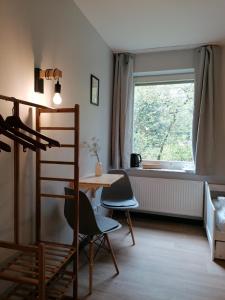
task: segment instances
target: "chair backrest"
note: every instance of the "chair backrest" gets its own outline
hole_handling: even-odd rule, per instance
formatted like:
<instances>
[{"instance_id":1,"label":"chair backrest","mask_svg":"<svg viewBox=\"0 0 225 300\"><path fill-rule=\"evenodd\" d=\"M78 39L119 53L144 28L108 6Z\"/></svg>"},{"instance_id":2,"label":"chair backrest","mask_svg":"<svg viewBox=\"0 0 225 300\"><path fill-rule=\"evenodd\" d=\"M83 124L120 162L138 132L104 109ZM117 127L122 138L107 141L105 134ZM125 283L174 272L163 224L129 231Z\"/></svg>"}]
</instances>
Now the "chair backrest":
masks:
<instances>
[{"instance_id":1,"label":"chair backrest","mask_svg":"<svg viewBox=\"0 0 225 300\"><path fill-rule=\"evenodd\" d=\"M91 204L86 194L80 191L79 194L79 233L86 235L91 236L101 233L101 232L97 224L94 212ZM75 204L73 200L66 198L65 201L64 210L64 214L66 219L68 223L73 229L74 225L74 216ZM72 195L74 194L74 190L70 188L65 188L65 195Z\"/></svg>"},{"instance_id":2,"label":"chair backrest","mask_svg":"<svg viewBox=\"0 0 225 300\"><path fill-rule=\"evenodd\" d=\"M124 175L121 179L115 182L111 187L103 188L101 198L101 200L111 199L112 200L123 200L132 199L133 197L133 193L129 178L125 170L119 169L114 169L107 172L110 174L120 174Z\"/></svg>"}]
</instances>

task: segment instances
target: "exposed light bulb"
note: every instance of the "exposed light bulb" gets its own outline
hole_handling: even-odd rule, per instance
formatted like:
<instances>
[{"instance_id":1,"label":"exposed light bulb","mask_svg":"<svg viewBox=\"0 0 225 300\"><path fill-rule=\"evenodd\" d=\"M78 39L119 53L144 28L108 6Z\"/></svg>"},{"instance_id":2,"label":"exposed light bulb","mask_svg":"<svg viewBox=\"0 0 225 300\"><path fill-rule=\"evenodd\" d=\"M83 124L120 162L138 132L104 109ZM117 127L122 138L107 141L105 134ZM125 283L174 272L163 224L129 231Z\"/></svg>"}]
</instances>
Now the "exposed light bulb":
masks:
<instances>
[{"instance_id":1,"label":"exposed light bulb","mask_svg":"<svg viewBox=\"0 0 225 300\"><path fill-rule=\"evenodd\" d=\"M57 105L61 104L62 100L60 92L61 92L61 84L60 86L59 81L57 81L57 83L55 85L55 93L53 99L53 103Z\"/></svg>"},{"instance_id":2,"label":"exposed light bulb","mask_svg":"<svg viewBox=\"0 0 225 300\"><path fill-rule=\"evenodd\" d=\"M53 103L57 105L61 104L62 100L60 93L55 93L53 99Z\"/></svg>"}]
</instances>

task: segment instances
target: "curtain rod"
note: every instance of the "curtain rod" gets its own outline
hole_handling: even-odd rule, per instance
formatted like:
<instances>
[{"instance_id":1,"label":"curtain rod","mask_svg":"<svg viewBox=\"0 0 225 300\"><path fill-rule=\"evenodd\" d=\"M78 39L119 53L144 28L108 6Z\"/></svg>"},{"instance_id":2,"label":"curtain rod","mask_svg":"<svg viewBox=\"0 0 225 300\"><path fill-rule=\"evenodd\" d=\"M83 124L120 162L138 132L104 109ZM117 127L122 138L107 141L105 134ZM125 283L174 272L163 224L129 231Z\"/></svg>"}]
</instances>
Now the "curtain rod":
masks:
<instances>
[{"instance_id":1,"label":"curtain rod","mask_svg":"<svg viewBox=\"0 0 225 300\"><path fill-rule=\"evenodd\" d=\"M8 101L21 104L34 107L38 108L49 109L54 110L54 108L46 106L41 105L27 101L14 98L15 97L10 97L2 95L0 95L0 99L6 101Z\"/></svg>"}]
</instances>

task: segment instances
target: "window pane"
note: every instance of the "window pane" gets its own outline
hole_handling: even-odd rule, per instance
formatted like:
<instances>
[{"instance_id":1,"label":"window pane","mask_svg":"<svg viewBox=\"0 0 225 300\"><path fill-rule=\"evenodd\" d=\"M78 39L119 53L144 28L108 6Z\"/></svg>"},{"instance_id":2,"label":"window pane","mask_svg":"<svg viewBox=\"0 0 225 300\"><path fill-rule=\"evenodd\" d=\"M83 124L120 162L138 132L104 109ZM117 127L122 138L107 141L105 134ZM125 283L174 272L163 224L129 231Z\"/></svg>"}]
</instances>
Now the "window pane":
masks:
<instances>
[{"instance_id":1,"label":"window pane","mask_svg":"<svg viewBox=\"0 0 225 300\"><path fill-rule=\"evenodd\" d=\"M188 161L192 161L192 147L191 138L193 113L194 83L192 82L186 82L184 83L174 83L135 85L134 96L134 123L133 146L133 151L142 155L143 159L152 160Z\"/></svg>"}]
</instances>

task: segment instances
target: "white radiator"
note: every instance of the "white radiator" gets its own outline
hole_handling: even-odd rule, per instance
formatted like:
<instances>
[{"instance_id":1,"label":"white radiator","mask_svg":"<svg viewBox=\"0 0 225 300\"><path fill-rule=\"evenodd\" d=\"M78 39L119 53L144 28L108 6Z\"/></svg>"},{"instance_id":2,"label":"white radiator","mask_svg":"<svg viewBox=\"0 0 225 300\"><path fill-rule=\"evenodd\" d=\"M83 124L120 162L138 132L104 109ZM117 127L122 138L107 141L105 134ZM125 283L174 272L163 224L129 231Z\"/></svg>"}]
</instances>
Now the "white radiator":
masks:
<instances>
[{"instance_id":1,"label":"white radiator","mask_svg":"<svg viewBox=\"0 0 225 300\"><path fill-rule=\"evenodd\" d=\"M135 177L131 176L130 178L134 194L139 202L139 206L138 210L140 211L158 213L172 215L195 217L202 218L203 216L203 182L197 181L184 180L174 179L150 178L146 177Z\"/></svg>"}]
</instances>

